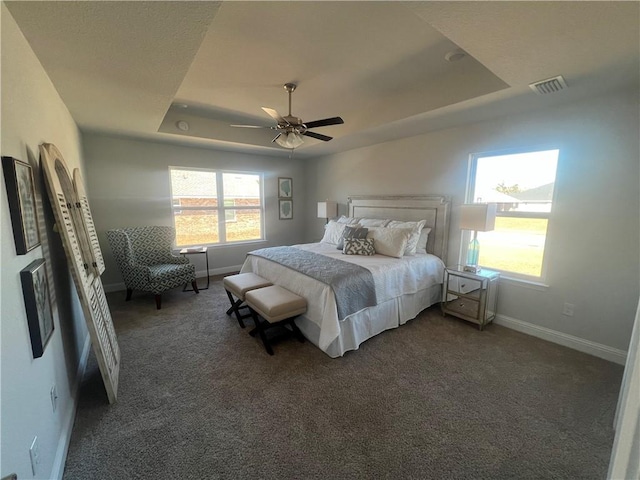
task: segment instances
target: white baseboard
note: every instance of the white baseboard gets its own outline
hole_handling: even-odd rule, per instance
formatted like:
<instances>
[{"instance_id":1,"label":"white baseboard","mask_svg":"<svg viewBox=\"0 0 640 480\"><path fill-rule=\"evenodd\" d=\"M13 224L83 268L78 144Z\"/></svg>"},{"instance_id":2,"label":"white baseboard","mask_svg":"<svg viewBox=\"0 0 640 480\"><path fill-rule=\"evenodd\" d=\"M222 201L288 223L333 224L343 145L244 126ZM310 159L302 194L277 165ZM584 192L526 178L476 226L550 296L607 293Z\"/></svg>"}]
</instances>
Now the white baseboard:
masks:
<instances>
[{"instance_id":1,"label":"white baseboard","mask_svg":"<svg viewBox=\"0 0 640 480\"><path fill-rule=\"evenodd\" d=\"M495 323L517 331L561 345L619 364L625 365L628 352L587 340L540 326L536 325L503 315L498 314L494 320Z\"/></svg>"},{"instance_id":2,"label":"white baseboard","mask_svg":"<svg viewBox=\"0 0 640 480\"><path fill-rule=\"evenodd\" d=\"M71 397L72 403L66 418L62 421L62 429L51 473L51 478L62 480L73 427L79 399L79 388L84 375L91 347L90 335L87 334L85 343L80 357L75 380L71 392Z\"/></svg>"},{"instance_id":3,"label":"white baseboard","mask_svg":"<svg viewBox=\"0 0 640 480\"><path fill-rule=\"evenodd\" d=\"M240 271L242 265L237 265L233 266L223 267L213 269L209 269L209 276L212 276L230 273L234 273ZM126 290L126 285L122 282L118 282L120 283L106 284L103 285L105 292L110 293L115 292L122 291ZM196 278L202 278L206 277L206 270L196 271Z\"/></svg>"}]
</instances>

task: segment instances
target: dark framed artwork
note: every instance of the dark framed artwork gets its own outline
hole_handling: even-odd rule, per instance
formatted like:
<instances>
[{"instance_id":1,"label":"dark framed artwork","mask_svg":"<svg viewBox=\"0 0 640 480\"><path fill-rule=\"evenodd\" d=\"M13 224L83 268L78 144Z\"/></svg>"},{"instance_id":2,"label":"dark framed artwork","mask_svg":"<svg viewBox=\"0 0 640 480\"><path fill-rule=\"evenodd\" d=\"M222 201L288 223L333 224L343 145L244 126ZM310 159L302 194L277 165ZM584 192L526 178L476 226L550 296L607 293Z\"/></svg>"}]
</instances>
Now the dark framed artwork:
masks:
<instances>
[{"instance_id":1,"label":"dark framed artwork","mask_svg":"<svg viewBox=\"0 0 640 480\"><path fill-rule=\"evenodd\" d=\"M293 200L279 199L279 219L293 219Z\"/></svg>"},{"instance_id":2,"label":"dark framed artwork","mask_svg":"<svg viewBox=\"0 0 640 480\"><path fill-rule=\"evenodd\" d=\"M292 178L284 177L278 177L278 198L292 198Z\"/></svg>"},{"instance_id":3,"label":"dark framed artwork","mask_svg":"<svg viewBox=\"0 0 640 480\"><path fill-rule=\"evenodd\" d=\"M45 348L52 335L54 328L52 305L47 276L46 264L44 259L37 259L30 264L20 272L23 293L32 347L33 357L38 358L42 356Z\"/></svg>"},{"instance_id":4,"label":"dark framed artwork","mask_svg":"<svg viewBox=\"0 0 640 480\"><path fill-rule=\"evenodd\" d=\"M14 158L2 156L2 161L15 243L16 253L21 256L41 244L36 213L36 199L32 169L30 165Z\"/></svg>"}]
</instances>

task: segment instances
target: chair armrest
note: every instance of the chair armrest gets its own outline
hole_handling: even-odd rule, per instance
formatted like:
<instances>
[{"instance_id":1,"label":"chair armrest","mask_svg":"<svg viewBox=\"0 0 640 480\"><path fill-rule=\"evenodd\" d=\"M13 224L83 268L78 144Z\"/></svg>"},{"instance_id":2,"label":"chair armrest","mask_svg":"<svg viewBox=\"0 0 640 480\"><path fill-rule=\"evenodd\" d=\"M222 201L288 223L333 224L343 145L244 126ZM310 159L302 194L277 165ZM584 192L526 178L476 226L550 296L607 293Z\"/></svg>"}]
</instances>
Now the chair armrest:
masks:
<instances>
[{"instance_id":1,"label":"chair armrest","mask_svg":"<svg viewBox=\"0 0 640 480\"><path fill-rule=\"evenodd\" d=\"M168 257L167 256L166 263L175 264L186 264L190 263L188 258L182 256L176 255L172 255Z\"/></svg>"}]
</instances>

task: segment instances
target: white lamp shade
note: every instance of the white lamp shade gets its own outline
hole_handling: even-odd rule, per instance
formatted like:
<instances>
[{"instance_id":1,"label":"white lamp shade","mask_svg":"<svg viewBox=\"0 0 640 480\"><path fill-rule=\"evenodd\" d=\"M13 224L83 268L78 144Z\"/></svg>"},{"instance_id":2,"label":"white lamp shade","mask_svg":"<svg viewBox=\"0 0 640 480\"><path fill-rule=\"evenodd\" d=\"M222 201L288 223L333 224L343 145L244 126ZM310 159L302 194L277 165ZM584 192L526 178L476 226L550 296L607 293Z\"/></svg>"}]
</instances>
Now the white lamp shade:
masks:
<instances>
[{"instance_id":1,"label":"white lamp shade","mask_svg":"<svg viewBox=\"0 0 640 480\"><path fill-rule=\"evenodd\" d=\"M498 206L494 203L489 203L485 204L465 204L461 206L461 218L460 227L461 229L477 231L492 231L495 227L496 207Z\"/></svg>"},{"instance_id":2,"label":"white lamp shade","mask_svg":"<svg viewBox=\"0 0 640 480\"><path fill-rule=\"evenodd\" d=\"M294 132L284 133L279 136L274 141L279 145L284 148L293 149L298 147L304 143L302 136Z\"/></svg>"},{"instance_id":3,"label":"white lamp shade","mask_svg":"<svg viewBox=\"0 0 640 480\"><path fill-rule=\"evenodd\" d=\"M325 201L323 202L318 202L317 211L317 217L326 219L331 218L337 216L337 202L329 201Z\"/></svg>"}]
</instances>

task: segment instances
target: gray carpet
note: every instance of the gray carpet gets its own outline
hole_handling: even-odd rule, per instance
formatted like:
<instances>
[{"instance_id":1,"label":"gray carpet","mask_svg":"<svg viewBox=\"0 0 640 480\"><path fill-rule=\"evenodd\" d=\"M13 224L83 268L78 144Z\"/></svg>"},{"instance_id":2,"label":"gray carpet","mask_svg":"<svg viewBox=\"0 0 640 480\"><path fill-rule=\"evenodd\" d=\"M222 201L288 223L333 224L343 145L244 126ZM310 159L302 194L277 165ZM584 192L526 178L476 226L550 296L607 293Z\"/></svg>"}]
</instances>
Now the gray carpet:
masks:
<instances>
[{"instance_id":1,"label":"gray carpet","mask_svg":"<svg viewBox=\"0 0 640 480\"><path fill-rule=\"evenodd\" d=\"M152 295L137 294L127 303L123 292L108 295L122 354L118 402L109 407L93 355L83 382L64 475L64 479L342 479L346 478L605 479L613 437L612 424L623 368L617 365L495 325L480 333L473 325L451 317L444 318L434 306L403 327L380 334L340 359L331 359L311 344L289 339L275 344L275 357L268 357L261 344L224 313L229 304L219 278L212 278L211 288L198 295L174 290L163 295L163 310L156 311Z\"/></svg>"}]
</instances>

